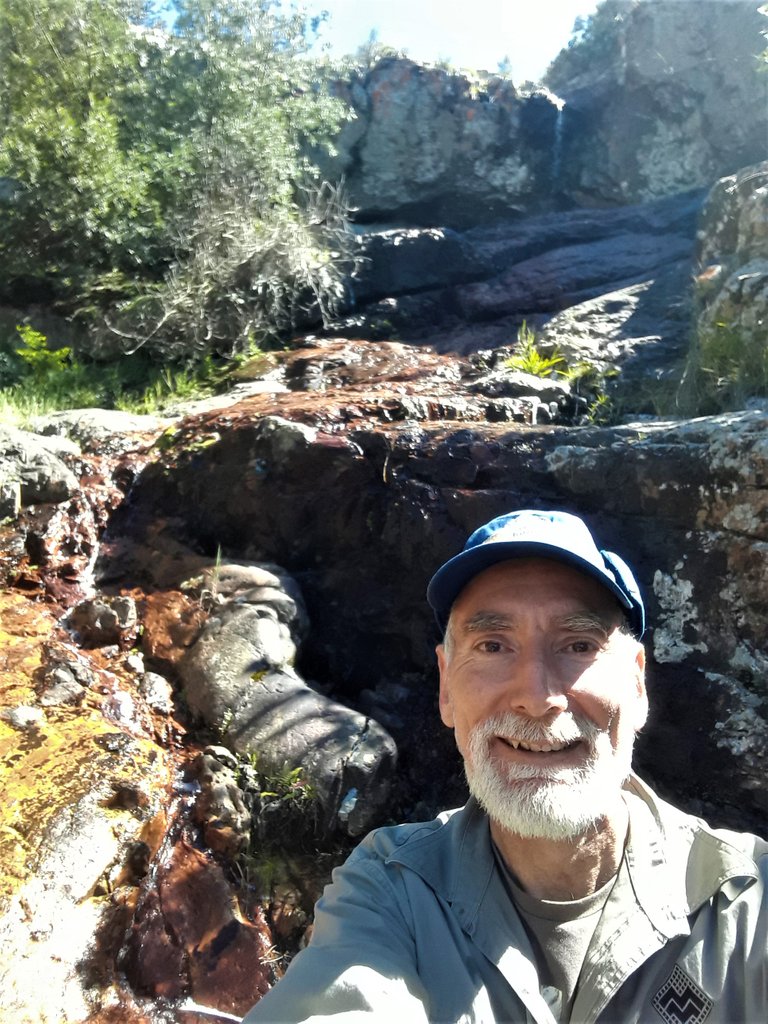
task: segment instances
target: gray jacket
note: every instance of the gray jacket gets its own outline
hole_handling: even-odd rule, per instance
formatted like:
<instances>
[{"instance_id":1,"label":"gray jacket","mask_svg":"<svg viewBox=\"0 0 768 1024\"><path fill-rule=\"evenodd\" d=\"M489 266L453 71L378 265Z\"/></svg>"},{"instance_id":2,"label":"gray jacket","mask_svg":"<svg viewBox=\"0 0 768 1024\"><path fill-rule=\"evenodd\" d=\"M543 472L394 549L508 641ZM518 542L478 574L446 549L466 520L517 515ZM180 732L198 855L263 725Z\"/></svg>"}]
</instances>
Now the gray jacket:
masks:
<instances>
[{"instance_id":1,"label":"gray jacket","mask_svg":"<svg viewBox=\"0 0 768 1024\"><path fill-rule=\"evenodd\" d=\"M432 822L380 829L370 834L339 869L317 905L315 929L309 946L294 959L286 977L246 1015L245 1022L307 1022L409 1024L490 1024L494 1022L556 1023L541 993L528 937L496 867L485 813L471 800L463 809L442 814ZM766 902L768 843L751 835L712 829L660 800L635 777L627 784L630 825L627 864L635 902L609 900L588 950L570 1020L582 1024L766 1024L768 1020L768 906Z\"/></svg>"}]
</instances>

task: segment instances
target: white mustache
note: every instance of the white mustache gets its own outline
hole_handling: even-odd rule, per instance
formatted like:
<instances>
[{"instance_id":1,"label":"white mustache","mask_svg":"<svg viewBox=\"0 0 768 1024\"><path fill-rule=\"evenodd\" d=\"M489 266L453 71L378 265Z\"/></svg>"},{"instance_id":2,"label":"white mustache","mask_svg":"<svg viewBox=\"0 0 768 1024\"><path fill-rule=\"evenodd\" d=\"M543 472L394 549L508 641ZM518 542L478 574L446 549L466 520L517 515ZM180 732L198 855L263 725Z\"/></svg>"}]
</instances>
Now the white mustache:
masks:
<instances>
[{"instance_id":1,"label":"white mustache","mask_svg":"<svg viewBox=\"0 0 768 1024\"><path fill-rule=\"evenodd\" d=\"M547 725L536 720L511 712L499 714L475 726L471 734L471 743L474 748L476 744L484 744L496 737L500 737L509 742L518 741L537 744L554 745L571 744L577 742L585 742L592 750L602 731L592 722L566 711L558 715L556 720Z\"/></svg>"}]
</instances>

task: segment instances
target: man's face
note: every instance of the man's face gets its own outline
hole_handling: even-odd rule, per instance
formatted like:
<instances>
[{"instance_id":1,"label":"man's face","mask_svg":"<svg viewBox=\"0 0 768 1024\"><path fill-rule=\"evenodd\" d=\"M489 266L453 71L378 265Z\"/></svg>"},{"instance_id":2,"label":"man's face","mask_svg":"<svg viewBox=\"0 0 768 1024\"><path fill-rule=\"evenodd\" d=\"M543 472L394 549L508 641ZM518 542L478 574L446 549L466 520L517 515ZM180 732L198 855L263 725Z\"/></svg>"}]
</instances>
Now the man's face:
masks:
<instances>
[{"instance_id":1,"label":"man's face","mask_svg":"<svg viewBox=\"0 0 768 1024\"><path fill-rule=\"evenodd\" d=\"M643 647L624 632L622 611L610 592L588 576L559 562L543 559L520 559L499 563L475 577L460 594L452 609L447 643L437 648L440 675L440 706L443 723L454 729L471 790L498 824L516 834L562 839L581 834L597 821L615 814L622 784L629 772L635 734L647 716Z\"/></svg>"}]
</instances>

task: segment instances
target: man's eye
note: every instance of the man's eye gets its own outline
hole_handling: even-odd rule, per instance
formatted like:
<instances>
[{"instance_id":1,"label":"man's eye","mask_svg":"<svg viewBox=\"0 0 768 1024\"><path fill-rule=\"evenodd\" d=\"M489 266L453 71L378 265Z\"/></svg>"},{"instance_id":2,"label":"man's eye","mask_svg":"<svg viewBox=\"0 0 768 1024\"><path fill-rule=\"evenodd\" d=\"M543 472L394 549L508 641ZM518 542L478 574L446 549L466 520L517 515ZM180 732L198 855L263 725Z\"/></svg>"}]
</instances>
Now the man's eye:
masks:
<instances>
[{"instance_id":1,"label":"man's eye","mask_svg":"<svg viewBox=\"0 0 768 1024\"><path fill-rule=\"evenodd\" d=\"M491 654L498 653L504 648L500 641L492 640L482 640L477 645L477 649L483 653L487 653Z\"/></svg>"},{"instance_id":2,"label":"man's eye","mask_svg":"<svg viewBox=\"0 0 768 1024\"><path fill-rule=\"evenodd\" d=\"M574 653L581 654L585 654L596 653L600 646L595 641L584 639L582 640L575 640L568 643L566 649Z\"/></svg>"}]
</instances>

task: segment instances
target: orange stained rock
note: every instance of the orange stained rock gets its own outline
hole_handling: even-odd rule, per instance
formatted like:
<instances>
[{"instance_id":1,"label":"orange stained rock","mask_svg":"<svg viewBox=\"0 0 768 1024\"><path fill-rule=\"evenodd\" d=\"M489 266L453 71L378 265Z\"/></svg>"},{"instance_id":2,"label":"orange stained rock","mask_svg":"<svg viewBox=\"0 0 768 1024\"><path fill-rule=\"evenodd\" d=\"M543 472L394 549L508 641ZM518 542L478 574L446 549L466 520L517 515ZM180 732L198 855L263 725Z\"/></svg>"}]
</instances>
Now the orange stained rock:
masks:
<instances>
[{"instance_id":1,"label":"orange stained rock","mask_svg":"<svg viewBox=\"0 0 768 1024\"><path fill-rule=\"evenodd\" d=\"M144 629L142 648L145 654L157 662L174 665L185 655L187 650L196 639L207 616L199 602L177 591L165 590L145 595L142 606L142 622Z\"/></svg>"},{"instance_id":2,"label":"orange stained rock","mask_svg":"<svg viewBox=\"0 0 768 1024\"><path fill-rule=\"evenodd\" d=\"M45 713L38 722L21 729L0 717L0 907L33 874L44 846L46 830L57 815L95 789L137 782L156 790L169 785L169 769L157 744L140 737L131 737L130 745L117 755L110 747L118 729L101 715L99 694L88 691L82 705L40 709ZM0 592L0 715L21 707L38 708L33 675L41 664L41 648L56 629L56 623L48 609L17 592ZM136 836L151 844L158 842L158 822L151 820L142 826L138 815L134 821ZM104 814L122 822L132 814L122 801L104 801Z\"/></svg>"}]
</instances>

